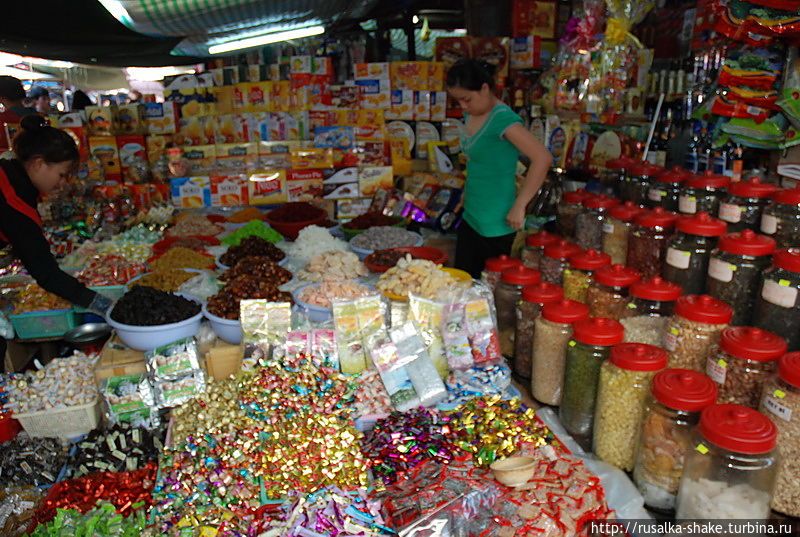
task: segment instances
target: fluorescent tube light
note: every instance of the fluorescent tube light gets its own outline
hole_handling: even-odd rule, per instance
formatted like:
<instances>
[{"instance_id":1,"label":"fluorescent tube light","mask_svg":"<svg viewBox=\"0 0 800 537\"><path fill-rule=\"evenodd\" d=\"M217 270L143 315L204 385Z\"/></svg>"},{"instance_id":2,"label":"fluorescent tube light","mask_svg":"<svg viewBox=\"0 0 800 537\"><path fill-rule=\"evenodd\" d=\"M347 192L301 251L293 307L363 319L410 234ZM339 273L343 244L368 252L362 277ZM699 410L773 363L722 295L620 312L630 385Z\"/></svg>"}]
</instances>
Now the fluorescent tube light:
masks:
<instances>
[{"instance_id":1,"label":"fluorescent tube light","mask_svg":"<svg viewBox=\"0 0 800 537\"><path fill-rule=\"evenodd\" d=\"M312 36L321 34L325 32L324 26L312 26L309 27L286 31L273 33L264 35L210 46L208 50L210 54L218 54L243 49L261 46L273 43Z\"/></svg>"}]
</instances>

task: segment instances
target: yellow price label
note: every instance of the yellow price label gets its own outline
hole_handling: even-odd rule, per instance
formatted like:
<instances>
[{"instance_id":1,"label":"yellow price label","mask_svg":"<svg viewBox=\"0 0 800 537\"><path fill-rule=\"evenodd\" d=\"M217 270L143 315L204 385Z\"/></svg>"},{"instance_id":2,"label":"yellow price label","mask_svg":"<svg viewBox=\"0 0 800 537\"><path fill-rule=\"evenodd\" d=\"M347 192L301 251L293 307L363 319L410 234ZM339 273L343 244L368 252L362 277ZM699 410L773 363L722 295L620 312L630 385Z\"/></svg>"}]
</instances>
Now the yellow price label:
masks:
<instances>
[{"instance_id":1,"label":"yellow price label","mask_svg":"<svg viewBox=\"0 0 800 537\"><path fill-rule=\"evenodd\" d=\"M576 342L573 340L572 340L567 344L571 347L572 347L576 346Z\"/></svg>"},{"instance_id":2,"label":"yellow price label","mask_svg":"<svg viewBox=\"0 0 800 537\"><path fill-rule=\"evenodd\" d=\"M727 366L727 362L725 360L721 359L717 361L718 365L724 368L728 367Z\"/></svg>"},{"instance_id":3,"label":"yellow price label","mask_svg":"<svg viewBox=\"0 0 800 537\"><path fill-rule=\"evenodd\" d=\"M778 389L773 392L773 394L777 397L782 399L786 397L786 393L783 391Z\"/></svg>"},{"instance_id":4,"label":"yellow price label","mask_svg":"<svg viewBox=\"0 0 800 537\"><path fill-rule=\"evenodd\" d=\"M677 336L679 334L679 330L676 328L671 328L670 331L671 334Z\"/></svg>"},{"instance_id":5,"label":"yellow price label","mask_svg":"<svg viewBox=\"0 0 800 537\"><path fill-rule=\"evenodd\" d=\"M787 280L782 279L777 283L781 286L788 287L791 285L791 282Z\"/></svg>"},{"instance_id":6,"label":"yellow price label","mask_svg":"<svg viewBox=\"0 0 800 537\"><path fill-rule=\"evenodd\" d=\"M704 455L708 453L709 451L707 447L702 444L700 444L694 449Z\"/></svg>"}]
</instances>

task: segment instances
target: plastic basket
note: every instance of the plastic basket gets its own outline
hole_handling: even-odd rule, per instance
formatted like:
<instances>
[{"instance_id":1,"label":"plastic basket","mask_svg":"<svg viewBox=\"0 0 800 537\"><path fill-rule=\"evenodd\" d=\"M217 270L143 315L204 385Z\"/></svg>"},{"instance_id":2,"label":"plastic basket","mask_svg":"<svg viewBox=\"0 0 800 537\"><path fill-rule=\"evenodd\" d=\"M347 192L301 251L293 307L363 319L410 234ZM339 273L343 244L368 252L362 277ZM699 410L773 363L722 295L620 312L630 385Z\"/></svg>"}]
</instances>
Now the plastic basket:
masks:
<instances>
[{"instance_id":1,"label":"plastic basket","mask_svg":"<svg viewBox=\"0 0 800 537\"><path fill-rule=\"evenodd\" d=\"M34 339L63 336L68 331L76 326L76 314L73 309L61 309L59 310L51 310L10 315L9 318L19 339Z\"/></svg>"},{"instance_id":2,"label":"plastic basket","mask_svg":"<svg viewBox=\"0 0 800 537\"><path fill-rule=\"evenodd\" d=\"M57 409L50 409L26 413L14 413L13 417L19 421L23 429L32 437L60 437L69 439L78 437L91 431L98 426L100 415L100 401L98 397L94 402L83 405Z\"/></svg>"},{"instance_id":3,"label":"plastic basket","mask_svg":"<svg viewBox=\"0 0 800 537\"><path fill-rule=\"evenodd\" d=\"M127 290L127 285L112 285L110 286L98 286L90 287L88 288L94 291L100 293L113 301L117 301L124 295ZM75 305L74 310L77 313L87 313L89 310Z\"/></svg>"}]
</instances>

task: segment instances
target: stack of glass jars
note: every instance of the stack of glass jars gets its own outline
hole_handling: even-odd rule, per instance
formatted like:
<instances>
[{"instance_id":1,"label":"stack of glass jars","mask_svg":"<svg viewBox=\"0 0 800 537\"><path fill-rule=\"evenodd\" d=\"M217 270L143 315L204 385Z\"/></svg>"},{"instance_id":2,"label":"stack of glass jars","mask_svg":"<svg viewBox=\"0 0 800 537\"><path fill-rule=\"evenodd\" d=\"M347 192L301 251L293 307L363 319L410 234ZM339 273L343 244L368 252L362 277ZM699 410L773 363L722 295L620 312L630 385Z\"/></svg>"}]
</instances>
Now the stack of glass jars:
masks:
<instances>
[{"instance_id":1,"label":"stack of glass jars","mask_svg":"<svg viewBox=\"0 0 800 537\"><path fill-rule=\"evenodd\" d=\"M557 222L559 231L562 236L566 238L574 238L575 234L575 224L576 218L582 210L582 203L584 199L594 195L582 189L577 190L564 193L557 207Z\"/></svg>"},{"instance_id":2,"label":"stack of glass jars","mask_svg":"<svg viewBox=\"0 0 800 537\"><path fill-rule=\"evenodd\" d=\"M800 247L800 183L793 189L781 190L771 194L771 202L764 209L760 225L761 232L775 239L779 248Z\"/></svg>"},{"instance_id":3,"label":"stack of glass jars","mask_svg":"<svg viewBox=\"0 0 800 537\"><path fill-rule=\"evenodd\" d=\"M605 170L601 172L600 178L601 184L607 189L613 189L616 195L619 195L619 190L629 169L638 163L637 161L627 156L622 156L618 158L606 161Z\"/></svg>"},{"instance_id":4,"label":"stack of glass jars","mask_svg":"<svg viewBox=\"0 0 800 537\"><path fill-rule=\"evenodd\" d=\"M779 190L778 186L762 182L757 176L747 180L730 184L719 206L719 218L728 223L728 232L741 231L745 229L758 230L761 223L762 212L769 202L772 194Z\"/></svg>"},{"instance_id":5,"label":"stack of glass jars","mask_svg":"<svg viewBox=\"0 0 800 537\"><path fill-rule=\"evenodd\" d=\"M718 240L717 249L713 251L710 257L706 286L708 294L731 305L734 309L733 325L746 325L751 323L763 273L769 265L771 257L775 250L775 241L771 238L757 234L750 230L745 230L740 233L725 234Z\"/></svg>"},{"instance_id":6,"label":"stack of glass jars","mask_svg":"<svg viewBox=\"0 0 800 537\"><path fill-rule=\"evenodd\" d=\"M729 324L733 315L733 308L726 303L707 295L685 295L677 299L674 310L674 314L668 323L664 337L665 347L669 354L669 368L691 369L700 372L705 371L707 358L711 355L713 348L719 340L720 334Z\"/></svg>"},{"instance_id":7,"label":"stack of glass jars","mask_svg":"<svg viewBox=\"0 0 800 537\"><path fill-rule=\"evenodd\" d=\"M667 248L673 236L674 226L678 215L656 208L639 214L633 221L633 227L629 235L626 265L639 271L644 279L662 274Z\"/></svg>"},{"instance_id":8,"label":"stack of glass jars","mask_svg":"<svg viewBox=\"0 0 800 537\"><path fill-rule=\"evenodd\" d=\"M481 280L493 291L499 282L503 271L510 268L522 266L522 260L505 255L502 255L497 257L487 259L484 270L481 275Z\"/></svg>"},{"instance_id":9,"label":"stack of glass jars","mask_svg":"<svg viewBox=\"0 0 800 537\"><path fill-rule=\"evenodd\" d=\"M755 325L762 329L770 331L784 338L788 343L790 351L800 350L800 248L791 248L777 251L773 256L772 265L763 275L763 282L756 306L755 317Z\"/></svg>"},{"instance_id":10,"label":"stack of glass jars","mask_svg":"<svg viewBox=\"0 0 800 537\"><path fill-rule=\"evenodd\" d=\"M646 205L651 208L660 207L664 210L674 212L678 210L678 200L681 189L681 185L691 176L691 173L677 166L657 175L650 185Z\"/></svg>"},{"instance_id":11,"label":"stack of glass jars","mask_svg":"<svg viewBox=\"0 0 800 537\"><path fill-rule=\"evenodd\" d=\"M541 258L543 255L544 247L560 239L558 235L544 231L530 234L526 237L526 243L522 250L521 257L522 263L525 267L538 270Z\"/></svg>"},{"instance_id":12,"label":"stack of glass jars","mask_svg":"<svg viewBox=\"0 0 800 537\"><path fill-rule=\"evenodd\" d=\"M776 451L777 429L769 418L755 410L737 405L713 405L704 409L690 445L695 448L687 451L684 468L679 488L676 511L676 519L739 519L762 520L768 519L778 464L778 456Z\"/></svg>"},{"instance_id":13,"label":"stack of glass jars","mask_svg":"<svg viewBox=\"0 0 800 537\"><path fill-rule=\"evenodd\" d=\"M590 309L590 316L595 317L604 317L619 320L623 317L629 300L629 287L640 278L639 272L619 264L615 264L599 268L594 272L593 279L586 294L586 302Z\"/></svg>"},{"instance_id":14,"label":"stack of glass jars","mask_svg":"<svg viewBox=\"0 0 800 537\"><path fill-rule=\"evenodd\" d=\"M621 321L625 329L625 342L633 342L644 343L660 347L664 347L664 335L667 322L673 313L676 300L681 296L682 291L680 286L664 280L660 277L655 277L650 279L637 281L630 286L630 300L626 305Z\"/></svg>"},{"instance_id":15,"label":"stack of glass jars","mask_svg":"<svg viewBox=\"0 0 800 537\"><path fill-rule=\"evenodd\" d=\"M663 274L665 279L681 286L685 294L701 294L705 292L710 256L717 243L717 238L724 234L727 226L723 221L712 217L703 211L696 215L677 219L677 233L668 246Z\"/></svg>"},{"instance_id":16,"label":"stack of glass jars","mask_svg":"<svg viewBox=\"0 0 800 537\"><path fill-rule=\"evenodd\" d=\"M603 227L603 251L611 256L612 263L625 264L627 256L629 232L632 226L632 221L645 209L627 200L624 204L615 206L609 209Z\"/></svg>"},{"instance_id":17,"label":"stack of glass jars","mask_svg":"<svg viewBox=\"0 0 800 537\"><path fill-rule=\"evenodd\" d=\"M609 255L593 249L571 255L568 259L569 268L565 269L563 275L563 285L565 298L581 302L586 303L586 294L592 279L594 271L600 268L611 264L611 259Z\"/></svg>"},{"instance_id":18,"label":"stack of glass jars","mask_svg":"<svg viewBox=\"0 0 800 537\"><path fill-rule=\"evenodd\" d=\"M694 371L679 369L667 369L655 375L651 381L650 397L645 407L633 478L648 507L668 512L674 509L687 450L691 447L692 428L699 422L701 410L715 403L717 394L716 386L707 376Z\"/></svg>"},{"instance_id":19,"label":"stack of glass jars","mask_svg":"<svg viewBox=\"0 0 800 537\"><path fill-rule=\"evenodd\" d=\"M723 175L716 175L711 171L707 171L703 174L688 178L683 184L678 199L678 211L683 214L696 214L704 211L710 215L718 215L719 205L726 192L727 188L731 181L730 177Z\"/></svg>"},{"instance_id":20,"label":"stack of glass jars","mask_svg":"<svg viewBox=\"0 0 800 537\"><path fill-rule=\"evenodd\" d=\"M522 290L521 298L517 308L517 318L514 342L514 372L517 377L528 381L531 379L533 342L535 327L535 322L540 315L543 306L548 303L563 300L563 291L561 287L547 282L542 282L526 286Z\"/></svg>"},{"instance_id":21,"label":"stack of glass jars","mask_svg":"<svg viewBox=\"0 0 800 537\"><path fill-rule=\"evenodd\" d=\"M539 271L521 266L517 266L503 271L501 275L501 280L496 287L494 293L497 320L501 351L506 356L513 356L514 346L514 334L516 327L516 317L517 307L520 300L523 287L540 282L541 276Z\"/></svg>"},{"instance_id":22,"label":"stack of glass jars","mask_svg":"<svg viewBox=\"0 0 800 537\"><path fill-rule=\"evenodd\" d=\"M543 255L540 261L540 269L542 277L542 281L558 285L562 285L563 271L567 268L568 264L567 258L572 255L581 251L581 247L563 240L559 240L549 244L544 248Z\"/></svg>"},{"instance_id":23,"label":"stack of glass jars","mask_svg":"<svg viewBox=\"0 0 800 537\"><path fill-rule=\"evenodd\" d=\"M618 199L600 195L589 197L584 199L582 203L583 209L576 218L575 231L576 241L579 246L585 249L594 249L598 250L602 248L603 240L603 230L604 224L608 210L620 203Z\"/></svg>"}]
</instances>

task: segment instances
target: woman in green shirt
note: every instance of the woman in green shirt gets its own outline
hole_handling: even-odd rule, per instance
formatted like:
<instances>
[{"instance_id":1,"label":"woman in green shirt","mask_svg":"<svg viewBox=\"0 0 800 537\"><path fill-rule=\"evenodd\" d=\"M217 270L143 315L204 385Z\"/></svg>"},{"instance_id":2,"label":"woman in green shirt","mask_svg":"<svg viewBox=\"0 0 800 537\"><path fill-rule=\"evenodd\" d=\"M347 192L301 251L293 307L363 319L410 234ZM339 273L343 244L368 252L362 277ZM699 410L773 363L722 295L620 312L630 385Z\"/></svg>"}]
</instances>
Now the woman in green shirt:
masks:
<instances>
[{"instance_id":1,"label":"woman in green shirt","mask_svg":"<svg viewBox=\"0 0 800 537\"><path fill-rule=\"evenodd\" d=\"M493 92L494 82L494 68L486 62L470 59L461 59L452 66L447 75L448 92L464 110L467 134L461 141L462 149L467 157L467 176L464 196L464 220L459 227L455 266L478 278L488 258L510 253L516 232L524 227L526 208L544 181L552 159L546 147L524 127L521 119L511 108L499 101ZM517 189L516 172L520 152L531 160L524 182Z\"/></svg>"}]
</instances>

